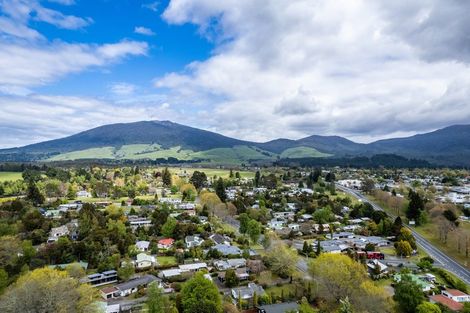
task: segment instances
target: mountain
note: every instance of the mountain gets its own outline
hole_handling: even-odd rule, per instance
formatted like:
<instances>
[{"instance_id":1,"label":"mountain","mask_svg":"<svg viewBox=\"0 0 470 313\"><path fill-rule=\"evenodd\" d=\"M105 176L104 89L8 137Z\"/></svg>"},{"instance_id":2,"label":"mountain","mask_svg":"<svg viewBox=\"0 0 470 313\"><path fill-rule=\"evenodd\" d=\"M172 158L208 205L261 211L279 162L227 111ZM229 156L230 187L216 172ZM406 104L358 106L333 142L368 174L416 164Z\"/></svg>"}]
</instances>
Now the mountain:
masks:
<instances>
[{"instance_id":1,"label":"mountain","mask_svg":"<svg viewBox=\"0 0 470 313\"><path fill-rule=\"evenodd\" d=\"M133 160L142 159L166 159L217 164L234 164L249 163L254 161L267 162L280 159L337 158L365 156L380 154L395 154L410 158L420 158L435 164L466 166L470 166L470 125L456 125L428 133L404 138L381 140L367 144L356 143L345 138L337 136L323 136L315 135L296 140L286 139L278 139L262 143L239 140L211 132L167 121L141 121L143 122L111 124L92 129L67 137L17 148L0 150L0 161L61 161L87 159Z\"/></svg>"}]
</instances>

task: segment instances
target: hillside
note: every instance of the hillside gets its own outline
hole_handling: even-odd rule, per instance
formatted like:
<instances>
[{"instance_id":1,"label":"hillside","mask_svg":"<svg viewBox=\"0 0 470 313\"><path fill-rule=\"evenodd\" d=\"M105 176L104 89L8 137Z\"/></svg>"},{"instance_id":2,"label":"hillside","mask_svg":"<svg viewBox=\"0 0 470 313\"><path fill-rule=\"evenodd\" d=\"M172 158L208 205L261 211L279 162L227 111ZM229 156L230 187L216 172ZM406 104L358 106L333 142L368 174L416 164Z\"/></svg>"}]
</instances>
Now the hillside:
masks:
<instances>
[{"instance_id":1,"label":"hillside","mask_svg":"<svg viewBox=\"0 0 470 313\"><path fill-rule=\"evenodd\" d=\"M133 160L146 159L150 160L171 158L183 161L194 161L215 164L238 164L259 161L265 162L286 159L371 156L375 154L394 154L412 158L424 159L435 164L465 166L470 166L470 125L456 125L428 133L402 138L382 140L367 144L360 144L338 136L323 136L315 135L296 140L278 139L263 143L245 141L232 138L215 133L167 121L141 121L143 122L112 124L95 128L67 137L30 145L23 147L0 150L0 161L64 161L88 159Z\"/></svg>"}]
</instances>

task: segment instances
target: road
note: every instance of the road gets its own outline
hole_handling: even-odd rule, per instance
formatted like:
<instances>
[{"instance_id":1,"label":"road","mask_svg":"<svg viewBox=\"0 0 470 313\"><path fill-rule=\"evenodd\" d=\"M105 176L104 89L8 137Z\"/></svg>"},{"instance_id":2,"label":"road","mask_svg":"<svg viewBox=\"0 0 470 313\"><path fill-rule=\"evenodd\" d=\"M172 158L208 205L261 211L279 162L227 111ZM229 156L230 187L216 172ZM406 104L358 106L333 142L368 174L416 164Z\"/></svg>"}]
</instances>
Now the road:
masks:
<instances>
[{"instance_id":1,"label":"road","mask_svg":"<svg viewBox=\"0 0 470 313\"><path fill-rule=\"evenodd\" d=\"M410 229L416 240L417 245L421 247L424 251L444 268L458 277L462 280L467 284L470 285L470 271L455 260L444 253L434 246L427 240L412 228L406 225L403 225L409 229ZM352 195L363 202L367 202L371 204L375 210L384 211L382 207L373 202L368 200L366 197L356 190L355 190L338 185L336 185L337 188L343 191ZM388 214L390 217L395 218L395 216Z\"/></svg>"}]
</instances>

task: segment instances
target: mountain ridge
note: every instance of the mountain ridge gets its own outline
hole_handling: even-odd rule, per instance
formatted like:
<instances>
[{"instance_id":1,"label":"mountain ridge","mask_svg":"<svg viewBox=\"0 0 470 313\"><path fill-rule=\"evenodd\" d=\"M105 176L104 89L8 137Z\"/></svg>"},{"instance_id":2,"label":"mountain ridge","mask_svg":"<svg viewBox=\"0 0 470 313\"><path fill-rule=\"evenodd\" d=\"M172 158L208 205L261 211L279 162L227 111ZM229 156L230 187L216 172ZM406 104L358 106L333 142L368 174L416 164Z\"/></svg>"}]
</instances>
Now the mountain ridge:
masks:
<instances>
[{"instance_id":1,"label":"mountain ridge","mask_svg":"<svg viewBox=\"0 0 470 313\"><path fill-rule=\"evenodd\" d=\"M223 161L224 156L234 161L238 158L244 162L259 159L278 159L285 155L295 158L297 153L303 157L328 157L369 156L375 154L389 153L411 158L421 158L437 164L466 166L470 165L470 125L453 125L430 132L407 137L378 140L370 143L357 143L341 136L329 136L313 135L295 140L282 138L264 142L255 142L237 139L212 132L168 121L138 121L140 122L110 124L97 127L66 137L28 145L0 150L0 161L43 161L51 159L92 158L94 153L109 158L127 158L131 159L169 157L189 159L217 159Z\"/></svg>"}]
</instances>

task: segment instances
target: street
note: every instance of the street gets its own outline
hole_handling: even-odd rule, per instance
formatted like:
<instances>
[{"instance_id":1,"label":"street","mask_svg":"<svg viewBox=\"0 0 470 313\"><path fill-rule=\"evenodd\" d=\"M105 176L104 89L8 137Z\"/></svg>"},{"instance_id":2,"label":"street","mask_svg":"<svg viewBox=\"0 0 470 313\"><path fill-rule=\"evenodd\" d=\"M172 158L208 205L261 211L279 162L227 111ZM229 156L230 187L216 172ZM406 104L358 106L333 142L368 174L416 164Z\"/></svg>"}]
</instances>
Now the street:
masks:
<instances>
[{"instance_id":1,"label":"street","mask_svg":"<svg viewBox=\"0 0 470 313\"><path fill-rule=\"evenodd\" d=\"M411 230L412 233L416 240L417 245L421 247L424 251L445 269L452 273L462 280L467 284L470 284L470 271L463 266L452 258L448 256L433 245L418 233L412 228L406 225L403 226ZM363 202L367 202L371 204L375 210L384 211L382 207L373 202L368 200L366 197L356 190L355 190L338 185L335 186L344 192L348 193L352 195ZM392 218L397 218L393 214L387 214Z\"/></svg>"}]
</instances>

